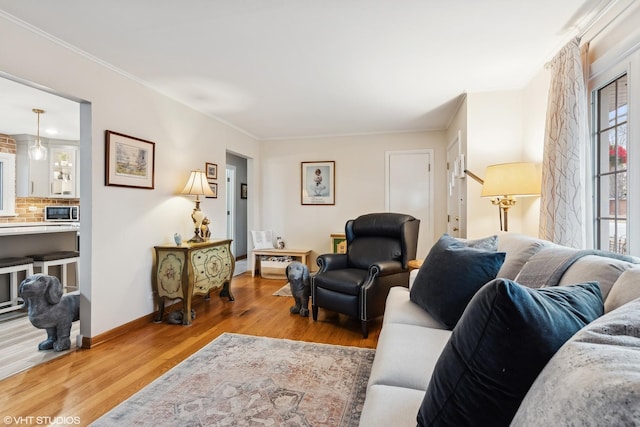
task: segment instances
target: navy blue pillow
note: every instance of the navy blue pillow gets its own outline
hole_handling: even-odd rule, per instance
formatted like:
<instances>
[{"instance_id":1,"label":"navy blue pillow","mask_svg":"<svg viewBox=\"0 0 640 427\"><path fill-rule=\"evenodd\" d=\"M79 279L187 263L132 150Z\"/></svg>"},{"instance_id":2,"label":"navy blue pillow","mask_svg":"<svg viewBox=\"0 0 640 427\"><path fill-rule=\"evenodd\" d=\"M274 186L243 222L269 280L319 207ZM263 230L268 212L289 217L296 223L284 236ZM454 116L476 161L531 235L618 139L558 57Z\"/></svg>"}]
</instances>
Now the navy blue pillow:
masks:
<instances>
[{"instance_id":1,"label":"navy blue pillow","mask_svg":"<svg viewBox=\"0 0 640 427\"><path fill-rule=\"evenodd\" d=\"M417 417L418 426L473 425L508 426L525 395L537 376L553 355L567 340L585 325L603 314L604 309L601 292L597 282L575 285L533 289L525 287L507 279L496 279L483 287L472 299L442 352L437 362Z\"/></svg>"},{"instance_id":2,"label":"navy blue pillow","mask_svg":"<svg viewBox=\"0 0 640 427\"><path fill-rule=\"evenodd\" d=\"M431 249L414 280L410 293L410 300L428 312L433 318L441 323L450 330L454 328L472 297L485 284L495 278L505 259L505 252L486 251L468 247L462 242L445 233Z\"/></svg>"}]
</instances>

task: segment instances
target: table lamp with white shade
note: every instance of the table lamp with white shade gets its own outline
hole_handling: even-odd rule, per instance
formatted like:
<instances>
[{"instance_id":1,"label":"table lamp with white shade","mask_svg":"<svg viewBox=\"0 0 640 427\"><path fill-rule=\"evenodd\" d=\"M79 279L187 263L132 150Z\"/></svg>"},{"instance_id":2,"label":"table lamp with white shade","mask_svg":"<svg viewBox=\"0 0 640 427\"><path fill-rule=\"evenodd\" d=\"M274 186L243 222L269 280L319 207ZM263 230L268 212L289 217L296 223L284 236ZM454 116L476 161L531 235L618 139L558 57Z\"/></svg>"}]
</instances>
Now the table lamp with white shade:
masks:
<instances>
[{"instance_id":1,"label":"table lamp with white shade","mask_svg":"<svg viewBox=\"0 0 640 427\"><path fill-rule=\"evenodd\" d=\"M194 195L196 196L195 207L191 215L194 224L195 230L194 236L187 242L194 243L204 242L205 240L201 234L200 229L204 215L200 209L200 201L199 196L215 196L208 182L205 172L200 170L195 170L191 172L187 182L180 194Z\"/></svg>"}]
</instances>

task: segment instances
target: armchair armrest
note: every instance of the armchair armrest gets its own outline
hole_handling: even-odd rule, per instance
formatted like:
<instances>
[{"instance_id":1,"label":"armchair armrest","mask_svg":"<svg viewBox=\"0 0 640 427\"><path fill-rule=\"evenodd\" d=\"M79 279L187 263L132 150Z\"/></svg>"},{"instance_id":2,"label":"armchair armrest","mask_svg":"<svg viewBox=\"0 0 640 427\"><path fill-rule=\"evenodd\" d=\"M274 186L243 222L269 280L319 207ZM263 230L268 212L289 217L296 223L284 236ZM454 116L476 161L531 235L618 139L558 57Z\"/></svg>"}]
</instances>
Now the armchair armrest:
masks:
<instances>
[{"instance_id":1,"label":"armchair armrest","mask_svg":"<svg viewBox=\"0 0 640 427\"><path fill-rule=\"evenodd\" d=\"M389 260L390 261L382 261L372 265L369 268L369 276L372 277L379 276L383 276L400 273L408 271L408 270L404 268L401 262Z\"/></svg>"},{"instance_id":2,"label":"armchair armrest","mask_svg":"<svg viewBox=\"0 0 640 427\"><path fill-rule=\"evenodd\" d=\"M316 264L320 267L318 272L322 272L331 270L347 268L347 263L348 259L346 254L336 254L331 253L318 256L316 260Z\"/></svg>"}]
</instances>

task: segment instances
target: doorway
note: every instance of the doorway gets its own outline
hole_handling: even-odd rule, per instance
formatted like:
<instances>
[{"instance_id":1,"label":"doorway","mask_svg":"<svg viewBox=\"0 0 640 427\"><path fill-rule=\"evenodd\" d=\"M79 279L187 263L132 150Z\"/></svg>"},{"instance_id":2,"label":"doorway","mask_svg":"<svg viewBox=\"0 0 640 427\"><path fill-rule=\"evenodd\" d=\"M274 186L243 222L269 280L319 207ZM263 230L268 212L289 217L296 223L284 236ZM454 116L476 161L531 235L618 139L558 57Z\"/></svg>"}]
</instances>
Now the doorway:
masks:
<instances>
[{"instance_id":1,"label":"doorway","mask_svg":"<svg viewBox=\"0 0 640 427\"><path fill-rule=\"evenodd\" d=\"M232 240L231 247L232 253L237 259L235 229L236 205L235 187L236 179L236 167L232 165L226 164L226 200L227 222L227 227L226 234L227 238Z\"/></svg>"},{"instance_id":2,"label":"doorway","mask_svg":"<svg viewBox=\"0 0 640 427\"><path fill-rule=\"evenodd\" d=\"M231 152L227 152L226 157L226 185L227 237L233 240L232 245L232 252L236 259L242 260L247 257L247 227L248 219L246 194L241 193L241 188L247 186L247 158L242 157Z\"/></svg>"},{"instance_id":3,"label":"doorway","mask_svg":"<svg viewBox=\"0 0 640 427\"><path fill-rule=\"evenodd\" d=\"M29 205L29 212L43 211L45 205L81 205L83 209L82 217L91 218L91 184L81 185L82 181L91 183L91 137L91 104L87 101L64 95L15 76L0 72L0 85L3 96L0 102L5 112L0 120L0 133L7 135L14 145L18 156L18 143L27 145L36 138L33 131L41 132L38 115L38 125L34 127L33 108L44 110L50 127L56 128L57 135L41 138L48 149L50 163L43 162L43 171L35 171L33 176L41 172L48 181L53 152L60 151L61 146L72 146L75 154L82 158L72 162L76 165L77 170L73 172L73 178L80 188L81 194L76 189L63 196L46 193L37 196L29 192L30 166L27 170L21 161L19 168L16 158L15 183L26 189L24 193L16 194L22 205ZM22 369L44 362L67 352L55 352L45 355L34 352L42 338L43 331L32 326L24 313L14 311L15 318L4 319L0 340L1 358L8 354L12 360L5 358L7 362L0 372L0 377L12 374L11 369ZM69 281L79 284L81 294L88 297L80 299L80 320L73 323L71 331L72 349L83 344L82 336L90 336L91 317L90 312L90 246L91 231L90 224L83 222L82 232L62 233L69 236L53 239L43 237L41 241L50 243L52 250L79 250L79 239L83 241L80 263L80 278L72 273ZM29 239L17 236L13 245L4 240L0 247L11 252L11 256L24 256L35 252ZM36 216L30 221L40 225L44 218ZM5 339L11 328L13 334L8 345ZM50 250L38 243L39 250ZM23 151L22 155L26 158L27 154ZM46 182L48 190L50 185Z\"/></svg>"}]
</instances>

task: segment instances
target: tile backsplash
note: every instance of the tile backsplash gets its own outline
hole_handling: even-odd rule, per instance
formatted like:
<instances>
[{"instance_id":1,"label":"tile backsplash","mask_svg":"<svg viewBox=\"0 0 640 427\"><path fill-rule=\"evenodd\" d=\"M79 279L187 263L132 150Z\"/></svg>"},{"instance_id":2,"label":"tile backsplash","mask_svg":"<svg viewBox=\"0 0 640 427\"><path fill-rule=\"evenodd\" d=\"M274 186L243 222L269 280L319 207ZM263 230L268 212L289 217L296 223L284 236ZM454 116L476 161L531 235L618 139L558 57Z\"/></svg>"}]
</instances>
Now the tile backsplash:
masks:
<instances>
[{"instance_id":1,"label":"tile backsplash","mask_svg":"<svg viewBox=\"0 0 640 427\"><path fill-rule=\"evenodd\" d=\"M44 206L72 206L79 205L79 199L42 198L26 197L18 197L16 200L16 212L18 216L12 217L0 217L0 223L44 222Z\"/></svg>"}]
</instances>

